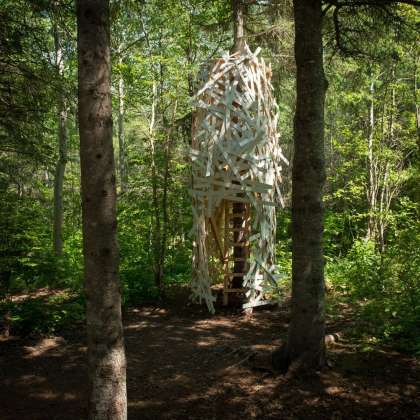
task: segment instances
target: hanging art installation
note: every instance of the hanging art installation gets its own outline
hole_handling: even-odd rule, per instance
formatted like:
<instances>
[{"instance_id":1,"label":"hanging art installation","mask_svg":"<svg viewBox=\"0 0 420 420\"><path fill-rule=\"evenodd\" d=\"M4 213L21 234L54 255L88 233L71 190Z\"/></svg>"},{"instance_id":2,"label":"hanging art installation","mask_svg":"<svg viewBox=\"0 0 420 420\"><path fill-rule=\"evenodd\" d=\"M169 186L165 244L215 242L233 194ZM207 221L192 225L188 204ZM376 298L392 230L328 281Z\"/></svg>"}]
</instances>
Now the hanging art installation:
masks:
<instances>
[{"instance_id":1,"label":"hanging art installation","mask_svg":"<svg viewBox=\"0 0 420 420\"><path fill-rule=\"evenodd\" d=\"M243 308L250 308L266 303L273 296L278 295L278 285L280 277L275 262L276 206L284 204L280 190L282 164L288 164L279 145L279 136L277 131L278 111L271 83L271 66L267 66L262 58L257 57L261 49L252 52L246 44L241 50L232 54L226 54L202 71L199 77L201 86L195 97L195 111L193 115L191 158L192 163L193 239L193 274L191 284L193 300L205 301L210 312L214 313L215 296L211 286L217 283L223 283L223 303L227 305L232 294L244 296Z\"/></svg>"}]
</instances>

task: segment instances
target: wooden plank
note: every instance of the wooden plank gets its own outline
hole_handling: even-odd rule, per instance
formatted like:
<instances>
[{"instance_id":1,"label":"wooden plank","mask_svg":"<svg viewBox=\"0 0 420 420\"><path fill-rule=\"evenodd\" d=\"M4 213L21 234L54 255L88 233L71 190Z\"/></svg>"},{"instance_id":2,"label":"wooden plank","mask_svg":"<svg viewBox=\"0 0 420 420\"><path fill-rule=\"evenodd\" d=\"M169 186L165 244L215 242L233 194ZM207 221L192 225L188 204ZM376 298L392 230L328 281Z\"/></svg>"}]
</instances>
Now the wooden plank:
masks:
<instances>
[{"instance_id":1,"label":"wooden plank","mask_svg":"<svg viewBox=\"0 0 420 420\"><path fill-rule=\"evenodd\" d=\"M224 174L217 174L218 178L213 177L215 176L197 177L194 178L195 183L199 183L212 184L225 187L227 188L236 189L244 191L252 191L265 193L273 189L273 185L254 180L244 179L243 178L242 182L235 177L223 175Z\"/></svg>"},{"instance_id":2,"label":"wooden plank","mask_svg":"<svg viewBox=\"0 0 420 420\"><path fill-rule=\"evenodd\" d=\"M242 212L240 212L230 213L228 214L228 218L231 219L237 217L244 217L242 216L246 215L246 211Z\"/></svg>"},{"instance_id":3,"label":"wooden plank","mask_svg":"<svg viewBox=\"0 0 420 420\"><path fill-rule=\"evenodd\" d=\"M229 235L228 231L226 228L227 227L229 222L226 216L230 210L229 209L230 203L225 200L223 203L224 209L225 228L224 231L224 254L225 262L223 268L223 269L225 273L228 269L228 258L227 258L229 251L228 239ZM229 278L225 276L224 277L224 282L223 305L227 307L229 300L228 294L224 291L227 290L229 286Z\"/></svg>"},{"instance_id":4,"label":"wooden plank","mask_svg":"<svg viewBox=\"0 0 420 420\"><path fill-rule=\"evenodd\" d=\"M284 157L279 146L279 138L276 132L279 112L273 96L270 81L270 67L266 67L262 59L256 57L259 51L253 55L247 46L244 51L233 55L225 54L218 60L213 61L201 79L204 85L194 99L198 109L194 114L193 135L193 144L196 151L192 153L194 182L193 203L199 213L214 218L208 223L216 239L212 252L223 256L222 267L218 268L218 272L226 273L223 280L223 302L227 305L233 272L229 273L234 260L244 260L252 269L248 280L251 287L249 297L253 303L248 309L256 305L263 296L259 292L261 280L257 280L257 263L262 266L258 271L268 270L268 278L275 283L274 266L268 262L268 255L274 245L273 233L271 227L275 216L274 209L278 201L282 202L281 192L279 186L281 179L280 163L284 163ZM193 288L195 295L208 301L207 285L208 277L205 272L209 270L204 261L199 268ZM234 228L229 226L229 221L242 216L249 224L251 205L253 206L252 216L260 227L255 233L249 225ZM241 246L249 256L249 243L255 244L254 255L250 259L228 257L233 247ZM200 252L205 256L207 251L205 241L209 231L196 228L196 240L200 247ZM228 215L234 201L246 204L246 213L238 215ZM219 221L217 210L221 205L224 210L224 230L218 225ZM235 241L231 232L243 232L239 235L247 238L246 242ZM266 241L267 245L262 248L257 245ZM206 178L203 174L212 175ZM252 235L253 242L248 237ZM247 274L237 273L241 276Z\"/></svg>"},{"instance_id":5,"label":"wooden plank","mask_svg":"<svg viewBox=\"0 0 420 420\"><path fill-rule=\"evenodd\" d=\"M233 196L228 194L225 194L224 197L225 199L233 202L248 203L251 201L248 198L242 197Z\"/></svg>"},{"instance_id":6,"label":"wooden plank","mask_svg":"<svg viewBox=\"0 0 420 420\"><path fill-rule=\"evenodd\" d=\"M262 168L256 165L250 165L249 163L238 161L236 161L236 165L237 167L240 171L245 170L257 170L260 172L265 173L268 171L264 168ZM228 166L226 163L222 162L223 163L218 163L216 167L219 171L226 171L227 168L228 170Z\"/></svg>"},{"instance_id":7,"label":"wooden plank","mask_svg":"<svg viewBox=\"0 0 420 420\"><path fill-rule=\"evenodd\" d=\"M224 290L224 293L245 293L246 289L242 288L229 288Z\"/></svg>"},{"instance_id":8,"label":"wooden plank","mask_svg":"<svg viewBox=\"0 0 420 420\"><path fill-rule=\"evenodd\" d=\"M251 302L243 304L242 307L244 309L256 307L266 305L274 305L279 303L275 300L263 300L261 301L255 302Z\"/></svg>"},{"instance_id":9,"label":"wooden plank","mask_svg":"<svg viewBox=\"0 0 420 420\"><path fill-rule=\"evenodd\" d=\"M224 69L215 75L213 73L210 77L209 81L198 91L195 97L195 99L202 95L203 93L214 85L215 85L217 81L229 71L232 67L237 66L247 59L247 57L243 56L239 59L236 59L235 62L227 62L220 68L224 67L222 68Z\"/></svg>"},{"instance_id":10,"label":"wooden plank","mask_svg":"<svg viewBox=\"0 0 420 420\"><path fill-rule=\"evenodd\" d=\"M227 229L229 227L229 223L228 219L226 215L228 214L229 210L229 204L225 199L223 202L223 209L224 223L224 227L222 228L224 237L224 256L226 257L228 254L229 250L229 246L228 242L229 240L229 233Z\"/></svg>"},{"instance_id":11,"label":"wooden plank","mask_svg":"<svg viewBox=\"0 0 420 420\"><path fill-rule=\"evenodd\" d=\"M267 206L274 207L278 207L278 204L273 202L267 201L262 201L262 204Z\"/></svg>"},{"instance_id":12,"label":"wooden plank","mask_svg":"<svg viewBox=\"0 0 420 420\"><path fill-rule=\"evenodd\" d=\"M241 277L246 275L248 273L234 273L228 272L223 274L226 276L229 277Z\"/></svg>"},{"instance_id":13,"label":"wooden plank","mask_svg":"<svg viewBox=\"0 0 420 420\"><path fill-rule=\"evenodd\" d=\"M209 219L213 234L216 240L217 245L220 253L220 258L222 263L224 263L225 257L224 253L220 239L215 222L213 217L209 217Z\"/></svg>"},{"instance_id":14,"label":"wooden plank","mask_svg":"<svg viewBox=\"0 0 420 420\"><path fill-rule=\"evenodd\" d=\"M228 293L224 291L223 294L223 306L227 306L228 304Z\"/></svg>"}]
</instances>

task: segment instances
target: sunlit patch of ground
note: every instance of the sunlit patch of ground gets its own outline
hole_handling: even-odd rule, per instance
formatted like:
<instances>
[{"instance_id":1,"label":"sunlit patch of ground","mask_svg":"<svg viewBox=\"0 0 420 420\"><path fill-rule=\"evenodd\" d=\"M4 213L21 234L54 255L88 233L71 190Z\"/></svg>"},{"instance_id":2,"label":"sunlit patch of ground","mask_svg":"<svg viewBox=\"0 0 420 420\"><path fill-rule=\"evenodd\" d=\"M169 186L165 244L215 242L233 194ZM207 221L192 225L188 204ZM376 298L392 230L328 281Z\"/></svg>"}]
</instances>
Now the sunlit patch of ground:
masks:
<instances>
[{"instance_id":1,"label":"sunlit patch of ground","mask_svg":"<svg viewBox=\"0 0 420 420\"><path fill-rule=\"evenodd\" d=\"M344 318L329 322L328 333L336 337L329 342L329 368L311 375L290 378L275 374L269 369L256 369L250 361L249 354L267 354L284 339L287 330L288 314L285 308L259 311L250 319L233 312L219 310L215 316L210 316L202 307L188 306L182 300L163 307L148 306L127 311L124 319L128 364L129 419L359 419L420 419L420 368L418 360L383 349L364 353L350 340L345 328L352 325L351 319ZM0 418L6 420L86 419L86 348L84 344L84 332L81 328L63 338L57 337L22 339L4 339L0 344Z\"/></svg>"}]
</instances>

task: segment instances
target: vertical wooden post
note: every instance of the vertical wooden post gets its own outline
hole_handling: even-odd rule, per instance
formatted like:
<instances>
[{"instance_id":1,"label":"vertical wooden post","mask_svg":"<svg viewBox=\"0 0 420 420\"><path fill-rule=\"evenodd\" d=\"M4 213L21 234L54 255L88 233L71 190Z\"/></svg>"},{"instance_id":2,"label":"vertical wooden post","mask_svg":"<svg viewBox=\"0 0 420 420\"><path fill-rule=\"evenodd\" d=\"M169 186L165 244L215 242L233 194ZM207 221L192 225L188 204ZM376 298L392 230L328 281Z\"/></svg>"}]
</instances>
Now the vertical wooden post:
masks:
<instances>
[{"instance_id":1,"label":"vertical wooden post","mask_svg":"<svg viewBox=\"0 0 420 420\"><path fill-rule=\"evenodd\" d=\"M246 250L243 242L247 240L245 232L235 230L233 235L234 239L233 252L234 260L231 284L233 289L238 289L242 288L243 282L243 276L240 274L244 272L246 265ZM232 4L234 41L232 52L238 52L242 50L245 44L244 37L244 7L243 0L232 0ZM245 227L245 215L247 211L247 204L243 203L232 203L233 223L233 227L236 229L240 229Z\"/></svg>"},{"instance_id":2,"label":"vertical wooden post","mask_svg":"<svg viewBox=\"0 0 420 420\"><path fill-rule=\"evenodd\" d=\"M229 286L229 253L230 249L229 238L229 202L225 200L224 203L224 253L225 259L224 268L223 273L224 271L223 297L223 305L226 306L228 305L228 294L227 290Z\"/></svg>"}]
</instances>

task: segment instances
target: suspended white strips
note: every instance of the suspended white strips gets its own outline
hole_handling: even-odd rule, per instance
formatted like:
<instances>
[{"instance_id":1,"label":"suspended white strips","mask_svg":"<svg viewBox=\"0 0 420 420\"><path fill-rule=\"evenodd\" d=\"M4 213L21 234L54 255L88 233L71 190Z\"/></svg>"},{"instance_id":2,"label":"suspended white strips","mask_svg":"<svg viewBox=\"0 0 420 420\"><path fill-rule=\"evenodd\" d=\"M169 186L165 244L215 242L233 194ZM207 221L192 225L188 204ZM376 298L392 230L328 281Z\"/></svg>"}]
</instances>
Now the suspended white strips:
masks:
<instances>
[{"instance_id":1,"label":"suspended white strips","mask_svg":"<svg viewBox=\"0 0 420 420\"><path fill-rule=\"evenodd\" d=\"M196 95L196 98L200 96L207 90L212 87L215 83L235 66L237 66L242 63L246 60L250 58L249 54L241 57L234 62L225 61L225 62L220 69L224 69L218 73L218 74L210 76L210 79L205 85ZM223 57L223 59L228 60L234 57L234 55L230 56L232 57L226 57L228 56Z\"/></svg>"},{"instance_id":2,"label":"suspended white strips","mask_svg":"<svg viewBox=\"0 0 420 420\"><path fill-rule=\"evenodd\" d=\"M205 178L198 177L194 179L194 185L195 189L199 188L203 188L205 187L210 188L211 185L224 187L231 190L239 190L238 192L242 191L246 191L258 193L265 193L273 186L256 182L249 181L251 185L246 184L242 185L235 184L231 181L218 180L214 179L210 180Z\"/></svg>"},{"instance_id":3,"label":"suspended white strips","mask_svg":"<svg viewBox=\"0 0 420 420\"><path fill-rule=\"evenodd\" d=\"M278 301L272 300L265 300L263 301L251 302L243 304L242 307L243 309L252 308L265 305L273 305L278 304Z\"/></svg>"},{"instance_id":4,"label":"suspended white strips","mask_svg":"<svg viewBox=\"0 0 420 420\"><path fill-rule=\"evenodd\" d=\"M266 66L262 58L257 58L261 48L252 53L246 45L242 51L231 55L225 54L210 67L200 72L202 85L195 97L196 110L193 126L193 150L191 151L193 186L190 192L193 198L193 230L195 237L193 257L193 276L191 285L193 296L200 301L205 300L210 311L214 311L213 303L215 299L210 290L211 283L221 278L211 278L210 273L223 273L229 266L215 268L213 261L220 261L220 256L211 252L220 254L221 244L214 246L214 239L208 236L212 231L217 238L225 238L223 230L227 225L223 218L228 216L224 207L230 202L250 203L251 209L252 225L248 240L250 247L250 266L243 280L249 307L260 304L266 292L277 287L274 261L275 257L275 233L276 227L275 206L283 202L280 192L281 164L288 163L281 151L277 135L278 107L272 94L271 77L271 65ZM229 244L224 242L226 256L230 254ZM210 216L212 220L211 230L210 225Z\"/></svg>"}]
</instances>

